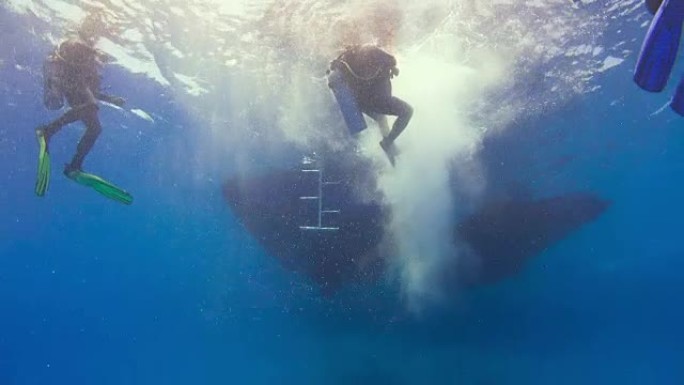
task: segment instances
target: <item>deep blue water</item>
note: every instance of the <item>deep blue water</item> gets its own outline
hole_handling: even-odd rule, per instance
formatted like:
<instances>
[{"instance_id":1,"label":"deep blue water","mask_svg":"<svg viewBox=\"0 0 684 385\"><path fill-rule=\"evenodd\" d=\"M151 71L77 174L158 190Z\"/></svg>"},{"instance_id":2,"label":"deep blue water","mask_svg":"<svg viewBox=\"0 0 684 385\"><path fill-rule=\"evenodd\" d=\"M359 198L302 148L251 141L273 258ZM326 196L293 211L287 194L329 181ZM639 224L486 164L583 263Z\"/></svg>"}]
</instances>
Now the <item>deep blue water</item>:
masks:
<instances>
[{"instance_id":1,"label":"deep blue water","mask_svg":"<svg viewBox=\"0 0 684 385\"><path fill-rule=\"evenodd\" d=\"M668 110L650 115L667 101L668 94L645 94L630 81L635 57L596 79L602 90L576 99L561 108L518 124L484 150L494 175L522 180L541 195L587 189L613 202L607 213L533 260L522 273L501 283L464 292L453 303L417 316L406 311L390 287L353 288L332 298L323 297L302 277L279 266L239 224L221 197L222 177L231 173L232 167L198 185L191 168L169 167L185 156L192 164L193 145L179 148L177 143L190 142L202 124L178 107L159 85L115 67L104 74L112 92L126 96L130 107L142 108L159 118L156 126L104 106L101 116L105 130L86 165L133 191L136 201L130 208L116 205L60 176L60 165L69 159L81 131L68 127L53 141L53 181L45 199L33 196L36 150L33 128L55 116L41 107L39 77L14 69L16 63L38 72L46 47L16 25L2 49L4 64L0 69L0 187L0 384L230 384L680 384L684 382L684 314L679 297L684 291L684 247L681 243L684 187L684 120ZM12 45L33 44L29 57L11 56ZM505 166L494 167L503 158Z\"/></svg>"}]
</instances>

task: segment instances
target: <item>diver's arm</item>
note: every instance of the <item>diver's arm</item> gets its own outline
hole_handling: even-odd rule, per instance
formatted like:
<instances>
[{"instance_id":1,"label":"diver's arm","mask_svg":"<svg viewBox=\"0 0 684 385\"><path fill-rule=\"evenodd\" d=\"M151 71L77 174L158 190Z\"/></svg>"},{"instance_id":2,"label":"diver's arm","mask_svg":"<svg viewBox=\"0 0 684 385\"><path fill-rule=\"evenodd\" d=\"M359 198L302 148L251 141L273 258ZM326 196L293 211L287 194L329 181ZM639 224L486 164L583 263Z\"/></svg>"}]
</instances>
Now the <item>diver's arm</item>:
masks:
<instances>
[{"instance_id":1,"label":"diver's arm","mask_svg":"<svg viewBox=\"0 0 684 385\"><path fill-rule=\"evenodd\" d=\"M87 79L88 88L95 98L95 99L110 103L120 107L125 104L125 99L120 97L107 94L101 91L101 78L94 68L92 72Z\"/></svg>"},{"instance_id":2,"label":"diver's arm","mask_svg":"<svg viewBox=\"0 0 684 385\"><path fill-rule=\"evenodd\" d=\"M393 68L397 66L397 62L395 57L387 52L379 48L377 48L375 52L375 60L382 66L386 68Z\"/></svg>"},{"instance_id":3,"label":"diver's arm","mask_svg":"<svg viewBox=\"0 0 684 385\"><path fill-rule=\"evenodd\" d=\"M389 68L390 78L392 78L399 75L399 70L397 67L397 62L395 57L383 51L388 57L386 63L387 67Z\"/></svg>"},{"instance_id":4,"label":"diver's arm","mask_svg":"<svg viewBox=\"0 0 684 385\"><path fill-rule=\"evenodd\" d=\"M121 107L125 104L125 100L121 97L106 94L102 92L98 91L95 96L98 100L104 101L115 105Z\"/></svg>"},{"instance_id":5,"label":"diver's arm","mask_svg":"<svg viewBox=\"0 0 684 385\"><path fill-rule=\"evenodd\" d=\"M378 64L381 69L387 71L390 77L398 76L399 72L397 66L397 62L395 57L387 52L378 47L374 47L372 53L373 57L373 61Z\"/></svg>"},{"instance_id":6,"label":"diver's arm","mask_svg":"<svg viewBox=\"0 0 684 385\"><path fill-rule=\"evenodd\" d=\"M116 58L102 50L99 49L95 49L95 54L98 61L103 64L115 62Z\"/></svg>"}]
</instances>

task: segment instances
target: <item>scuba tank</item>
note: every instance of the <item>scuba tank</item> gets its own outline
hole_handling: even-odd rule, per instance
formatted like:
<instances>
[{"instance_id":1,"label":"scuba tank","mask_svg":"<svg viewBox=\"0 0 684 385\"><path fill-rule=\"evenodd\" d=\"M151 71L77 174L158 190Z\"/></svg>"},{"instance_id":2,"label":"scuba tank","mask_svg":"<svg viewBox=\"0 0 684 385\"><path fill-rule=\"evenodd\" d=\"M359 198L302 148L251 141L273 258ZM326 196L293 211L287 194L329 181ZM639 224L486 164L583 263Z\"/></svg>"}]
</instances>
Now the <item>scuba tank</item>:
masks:
<instances>
[{"instance_id":1,"label":"scuba tank","mask_svg":"<svg viewBox=\"0 0 684 385\"><path fill-rule=\"evenodd\" d=\"M64 105L64 95L60 86L60 76L62 63L59 57L55 54L50 54L43 63L43 69L44 91L43 99L45 107L50 110L60 110Z\"/></svg>"},{"instance_id":2,"label":"scuba tank","mask_svg":"<svg viewBox=\"0 0 684 385\"><path fill-rule=\"evenodd\" d=\"M353 135L367 128L365 120L352 90L348 84L342 71L339 67L333 66L328 75L328 85L332 92L336 100L348 129L351 134Z\"/></svg>"}]
</instances>

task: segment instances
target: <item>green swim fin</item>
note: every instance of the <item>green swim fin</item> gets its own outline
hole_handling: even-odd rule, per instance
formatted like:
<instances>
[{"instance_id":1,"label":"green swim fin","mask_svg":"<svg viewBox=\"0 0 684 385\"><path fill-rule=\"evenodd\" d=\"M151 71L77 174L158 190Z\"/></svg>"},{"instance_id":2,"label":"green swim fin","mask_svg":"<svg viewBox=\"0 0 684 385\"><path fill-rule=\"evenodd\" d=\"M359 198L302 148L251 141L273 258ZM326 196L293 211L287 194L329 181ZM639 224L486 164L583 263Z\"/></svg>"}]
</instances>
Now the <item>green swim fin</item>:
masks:
<instances>
[{"instance_id":1,"label":"green swim fin","mask_svg":"<svg viewBox=\"0 0 684 385\"><path fill-rule=\"evenodd\" d=\"M83 171L74 170L67 173L68 177L78 183L92 188L102 195L108 198L123 204L129 205L133 202L133 197L129 193L122 189L96 175L83 172Z\"/></svg>"},{"instance_id":2,"label":"green swim fin","mask_svg":"<svg viewBox=\"0 0 684 385\"><path fill-rule=\"evenodd\" d=\"M45 136L42 130L37 130L36 134L39 146L38 166L37 177L35 188L35 194L40 197L44 196L49 184L51 167L50 159Z\"/></svg>"}]
</instances>

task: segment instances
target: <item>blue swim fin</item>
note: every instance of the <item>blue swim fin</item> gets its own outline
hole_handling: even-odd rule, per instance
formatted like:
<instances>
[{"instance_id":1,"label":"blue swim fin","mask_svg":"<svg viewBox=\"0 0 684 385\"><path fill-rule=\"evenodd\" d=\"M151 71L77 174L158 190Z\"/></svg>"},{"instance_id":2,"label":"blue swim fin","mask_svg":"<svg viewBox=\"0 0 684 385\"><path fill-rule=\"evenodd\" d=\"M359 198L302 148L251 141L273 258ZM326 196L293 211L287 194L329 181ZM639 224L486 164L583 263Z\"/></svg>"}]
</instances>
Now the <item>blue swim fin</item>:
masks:
<instances>
[{"instance_id":1,"label":"blue swim fin","mask_svg":"<svg viewBox=\"0 0 684 385\"><path fill-rule=\"evenodd\" d=\"M651 24L644 40L634 73L634 80L642 89L652 92L661 92L666 85L676 58L682 31L682 23L684 19L684 0L664 0Z\"/></svg>"},{"instance_id":2,"label":"blue swim fin","mask_svg":"<svg viewBox=\"0 0 684 385\"><path fill-rule=\"evenodd\" d=\"M677 88L673 97L670 105L673 110L680 115L684 116L684 76L683 76Z\"/></svg>"}]
</instances>

